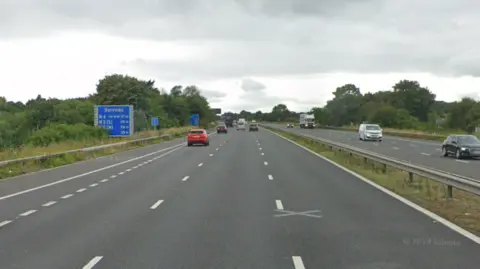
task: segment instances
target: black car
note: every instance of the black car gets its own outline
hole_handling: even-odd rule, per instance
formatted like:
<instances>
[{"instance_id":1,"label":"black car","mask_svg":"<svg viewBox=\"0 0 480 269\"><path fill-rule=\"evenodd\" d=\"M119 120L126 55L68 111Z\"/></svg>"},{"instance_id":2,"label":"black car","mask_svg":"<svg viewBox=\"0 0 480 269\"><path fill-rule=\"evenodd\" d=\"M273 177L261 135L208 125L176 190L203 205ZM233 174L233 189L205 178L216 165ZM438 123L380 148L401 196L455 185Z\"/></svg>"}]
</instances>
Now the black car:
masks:
<instances>
[{"instance_id":1,"label":"black car","mask_svg":"<svg viewBox=\"0 0 480 269\"><path fill-rule=\"evenodd\" d=\"M217 133L228 133L228 128L224 125L221 125L217 126Z\"/></svg>"},{"instance_id":2,"label":"black car","mask_svg":"<svg viewBox=\"0 0 480 269\"><path fill-rule=\"evenodd\" d=\"M451 135L443 142L442 149L442 154L445 158L450 155L454 155L458 159L465 158L480 157L480 140L476 136L470 135Z\"/></svg>"},{"instance_id":3,"label":"black car","mask_svg":"<svg viewBox=\"0 0 480 269\"><path fill-rule=\"evenodd\" d=\"M258 125L255 123L251 123L249 126L249 131L258 131Z\"/></svg>"}]
</instances>

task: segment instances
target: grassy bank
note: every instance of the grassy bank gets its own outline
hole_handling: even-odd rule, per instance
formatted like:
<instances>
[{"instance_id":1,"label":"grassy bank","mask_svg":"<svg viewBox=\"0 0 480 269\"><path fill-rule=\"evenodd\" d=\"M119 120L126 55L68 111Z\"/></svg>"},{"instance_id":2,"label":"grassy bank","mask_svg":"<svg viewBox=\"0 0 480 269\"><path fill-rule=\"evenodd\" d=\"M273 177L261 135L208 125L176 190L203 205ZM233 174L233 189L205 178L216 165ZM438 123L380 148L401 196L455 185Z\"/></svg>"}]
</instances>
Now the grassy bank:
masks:
<instances>
[{"instance_id":1,"label":"grassy bank","mask_svg":"<svg viewBox=\"0 0 480 269\"><path fill-rule=\"evenodd\" d=\"M27 147L14 151L6 151L0 152L0 159L14 159L55 153L95 146L114 143L142 138L157 136L165 134L172 134L172 136L167 138L161 138L153 140L136 143L132 143L122 146L107 148L91 152L84 152L67 154L57 157L8 165L0 168L0 179L11 177L23 174L64 165L108 155L119 152L136 148L150 144L158 143L176 138L184 137L185 133L192 127L184 127L180 128L174 128L155 131L140 132L131 137L125 138L111 138L103 140L83 141L69 141L52 145L47 147Z\"/></svg>"},{"instance_id":2,"label":"grassy bank","mask_svg":"<svg viewBox=\"0 0 480 269\"><path fill-rule=\"evenodd\" d=\"M447 187L430 179L416 176L412 182L409 181L408 173L389 167L385 173L382 166L370 161L365 163L363 158L351 156L347 153L329 150L330 149L317 141L305 138L291 133L267 128L308 148L349 169L390 190L452 222L475 234L480 235L480 197L466 192L454 189L454 199L447 199Z\"/></svg>"}]
</instances>

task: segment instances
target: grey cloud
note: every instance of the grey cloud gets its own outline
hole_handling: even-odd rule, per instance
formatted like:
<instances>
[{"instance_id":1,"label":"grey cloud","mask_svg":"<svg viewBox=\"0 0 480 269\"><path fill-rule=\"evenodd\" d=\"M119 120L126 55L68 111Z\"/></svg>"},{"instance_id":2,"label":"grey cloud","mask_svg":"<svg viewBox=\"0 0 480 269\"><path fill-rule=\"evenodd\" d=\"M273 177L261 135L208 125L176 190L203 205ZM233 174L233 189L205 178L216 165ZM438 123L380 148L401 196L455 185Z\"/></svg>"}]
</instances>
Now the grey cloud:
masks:
<instances>
[{"instance_id":1,"label":"grey cloud","mask_svg":"<svg viewBox=\"0 0 480 269\"><path fill-rule=\"evenodd\" d=\"M257 92L266 89L266 86L263 84L259 82L249 78L245 79L243 79L241 83L241 87L244 91L249 92Z\"/></svg>"},{"instance_id":2,"label":"grey cloud","mask_svg":"<svg viewBox=\"0 0 480 269\"><path fill-rule=\"evenodd\" d=\"M121 36L158 40L182 40L190 44L208 47L204 59L183 62L151 61L129 63L145 71L162 71L166 79L209 79L304 74L339 71L364 72L427 72L444 75L467 75L480 76L478 29L480 25L480 2L471 0L456 1L438 0L413 1L373 0L323 0L186 0L166 1L140 0L134 4L128 0L41 0L2 0L0 4L0 38L8 38L50 34L67 29L93 29Z\"/></svg>"},{"instance_id":3,"label":"grey cloud","mask_svg":"<svg viewBox=\"0 0 480 269\"><path fill-rule=\"evenodd\" d=\"M211 102L218 102L222 100L227 96L227 94L222 92L210 90L206 90L202 89L200 91L204 97L205 97Z\"/></svg>"}]
</instances>

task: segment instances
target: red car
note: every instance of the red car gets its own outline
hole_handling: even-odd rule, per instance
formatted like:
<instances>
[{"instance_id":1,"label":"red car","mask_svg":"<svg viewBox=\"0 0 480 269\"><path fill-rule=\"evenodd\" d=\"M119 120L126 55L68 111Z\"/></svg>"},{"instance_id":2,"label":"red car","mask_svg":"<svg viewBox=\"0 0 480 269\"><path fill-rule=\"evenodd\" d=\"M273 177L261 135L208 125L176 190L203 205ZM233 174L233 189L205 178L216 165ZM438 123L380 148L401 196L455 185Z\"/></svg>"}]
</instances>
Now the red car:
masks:
<instances>
[{"instance_id":1,"label":"red car","mask_svg":"<svg viewBox=\"0 0 480 269\"><path fill-rule=\"evenodd\" d=\"M217 128L217 133L228 133L228 130L226 126L224 125L219 125Z\"/></svg>"},{"instance_id":2,"label":"red car","mask_svg":"<svg viewBox=\"0 0 480 269\"><path fill-rule=\"evenodd\" d=\"M209 139L206 130L202 129L194 129L190 131L187 137L187 146L191 146L194 144L202 144L206 146L210 145L209 144Z\"/></svg>"}]
</instances>

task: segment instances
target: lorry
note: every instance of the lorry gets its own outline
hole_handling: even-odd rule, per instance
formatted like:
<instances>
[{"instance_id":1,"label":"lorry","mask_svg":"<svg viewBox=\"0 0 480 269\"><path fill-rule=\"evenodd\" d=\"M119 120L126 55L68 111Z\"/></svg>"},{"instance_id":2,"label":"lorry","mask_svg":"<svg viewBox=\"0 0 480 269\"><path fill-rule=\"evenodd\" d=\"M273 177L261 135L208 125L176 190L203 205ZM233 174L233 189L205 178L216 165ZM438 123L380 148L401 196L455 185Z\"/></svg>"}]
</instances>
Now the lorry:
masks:
<instances>
[{"instance_id":1,"label":"lorry","mask_svg":"<svg viewBox=\"0 0 480 269\"><path fill-rule=\"evenodd\" d=\"M226 126L229 127L233 127L233 123L234 119L232 115L225 115L223 121L224 121Z\"/></svg>"},{"instance_id":2,"label":"lorry","mask_svg":"<svg viewBox=\"0 0 480 269\"><path fill-rule=\"evenodd\" d=\"M304 114L300 114L300 118L299 123L300 128L308 128L312 129L315 128L315 119L314 115L311 115L303 113Z\"/></svg>"}]
</instances>

